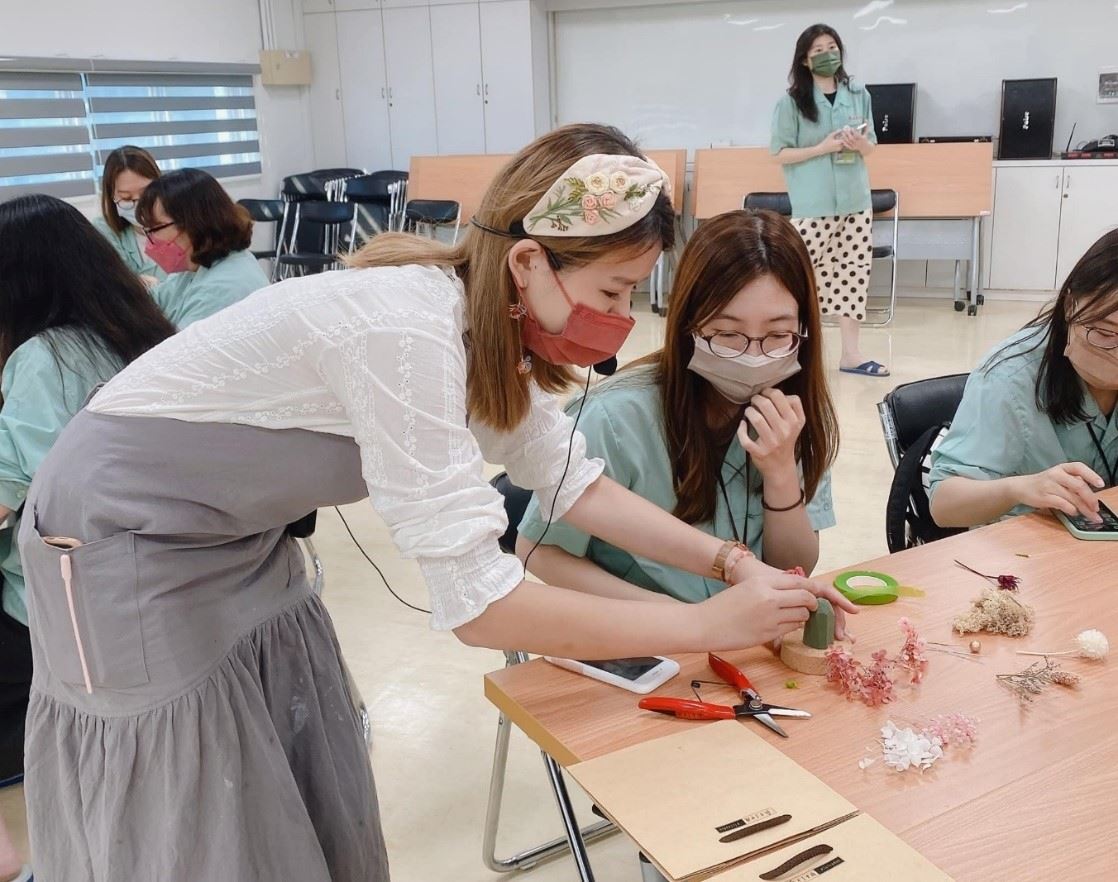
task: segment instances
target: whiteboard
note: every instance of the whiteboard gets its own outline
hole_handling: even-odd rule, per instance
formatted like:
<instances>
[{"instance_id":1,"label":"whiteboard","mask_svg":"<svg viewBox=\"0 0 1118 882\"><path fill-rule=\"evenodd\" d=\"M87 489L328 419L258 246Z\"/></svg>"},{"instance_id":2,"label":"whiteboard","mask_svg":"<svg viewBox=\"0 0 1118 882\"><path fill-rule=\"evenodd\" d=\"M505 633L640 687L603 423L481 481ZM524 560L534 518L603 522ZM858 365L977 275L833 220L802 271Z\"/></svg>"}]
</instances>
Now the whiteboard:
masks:
<instances>
[{"instance_id":1,"label":"whiteboard","mask_svg":"<svg viewBox=\"0 0 1118 882\"><path fill-rule=\"evenodd\" d=\"M1076 143L1118 130L1118 104L1098 104L1096 94L1099 69L1118 66L1118 2L1112 0L885 0L792 2L788 0L740 0L616 8L600 3L596 8L554 12L555 88L557 122L595 121L615 124L650 148L768 145L772 109L786 87L796 38L807 26L823 20L840 32L847 50L847 70L863 83L918 82L915 135L998 135L1001 81L1008 78L1058 77L1058 90L1054 150L1063 150L1074 121Z\"/></svg>"}]
</instances>

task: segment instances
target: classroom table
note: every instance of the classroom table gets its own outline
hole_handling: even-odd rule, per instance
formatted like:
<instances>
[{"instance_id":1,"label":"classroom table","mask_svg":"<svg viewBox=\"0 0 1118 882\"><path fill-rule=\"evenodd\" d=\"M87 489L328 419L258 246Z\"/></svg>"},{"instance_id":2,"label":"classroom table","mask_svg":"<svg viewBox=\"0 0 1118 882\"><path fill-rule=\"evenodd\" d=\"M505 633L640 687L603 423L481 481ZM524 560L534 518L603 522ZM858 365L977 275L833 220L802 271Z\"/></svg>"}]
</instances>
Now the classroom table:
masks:
<instances>
[{"instance_id":1,"label":"classroom table","mask_svg":"<svg viewBox=\"0 0 1118 882\"><path fill-rule=\"evenodd\" d=\"M969 315L975 315L983 299L981 284L981 220L992 210L993 156L991 143L879 144L866 160L871 188L894 189L898 195L898 259L955 260L955 308L964 309L960 278L960 260L969 261L969 302L965 305ZM695 219L699 221L742 206L743 199L750 192L784 192L786 188L782 168L767 147L708 148L696 151L693 182ZM874 227L893 223L879 218Z\"/></svg>"},{"instance_id":2,"label":"classroom table","mask_svg":"<svg viewBox=\"0 0 1118 882\"><path fill-rule=\"evenodd\" d=\"M812 720L781 722L791 737L782 739L754 721L742 721L856 805L873 816L959 882L1112 878L1115 861L1112 838L1118 826L1118 675L1114 660L1060 659L1061 666L1081 676L1079 688L1052 686L1025 706L994 675L1019 671L1037 659L1015 654L1018 649L1054 650L1073 647L1075 634L1090 627L1118 639L1118 543L1077 541L1050 515L1030 514L855 566L887 573L927 594L863 609L851 622L856 655L865 661L874 649L900 647L899 617L907 616L927 640L948 643L964 650L973 638L981 641L981 653L967 659L931 650L926 680L917 687L900 686L895 702L875 709L846 699L822 679L792 672L763 647L722 654L747 672L765 701L811 710ZM702 724L638 710L638 696L536 660L486 675L485 695L520 729L563 766ZM931 716L958 712L980 718L978 745L969 750L953 749L929 771L899 773L885 768L875 738L886 719L909 726ZM1030 635L1021 639L989 634L956 635L950 625L987 584L954 564L955 559L988 574L1012 573L1023 578L1019 598L1035 607L1038 619ZM713 680L704 654L679 655L680 674L653 694L691 697L691 679ZM735 704L730 687L703 686L704 700ZM1118 488L1100 494L1111 508L1118 508ZM858 760L875 755L878 761L862 771Z\"/></svg>"}]
</instances>

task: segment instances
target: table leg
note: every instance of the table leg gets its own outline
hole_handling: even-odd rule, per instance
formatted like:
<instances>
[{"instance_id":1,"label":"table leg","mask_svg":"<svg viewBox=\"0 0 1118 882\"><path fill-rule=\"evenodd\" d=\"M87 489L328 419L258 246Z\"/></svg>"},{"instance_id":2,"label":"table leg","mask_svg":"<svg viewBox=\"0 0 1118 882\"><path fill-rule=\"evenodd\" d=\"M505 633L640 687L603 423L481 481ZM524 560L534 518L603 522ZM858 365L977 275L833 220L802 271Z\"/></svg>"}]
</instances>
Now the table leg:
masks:
<instances>
[{"instance_id":1,"label":"table leg","mask_svg":"<svg viewBox=\"0 0 1118 882\"><path fill-rule=\"evenodd\" d=\"M563 821L580 882L594 882L594 877L579 824L569 797L561 767L552 757L540 751L552 785L560 815Z\"/></svg>"},{"instance_id":2,"label":"table leg","mask_svg":"<svg viewBox=\"0 0 1118 882\"><path fill-rule=\"evenodd\" d=\"M970 315L975 315L979 306L983 300L981 292L980 254L981 240L980 224L981 218L977 216L972 219L972 247L971 252L969 290L970 295L968 313Z\"/></svg>"}]
</instances>

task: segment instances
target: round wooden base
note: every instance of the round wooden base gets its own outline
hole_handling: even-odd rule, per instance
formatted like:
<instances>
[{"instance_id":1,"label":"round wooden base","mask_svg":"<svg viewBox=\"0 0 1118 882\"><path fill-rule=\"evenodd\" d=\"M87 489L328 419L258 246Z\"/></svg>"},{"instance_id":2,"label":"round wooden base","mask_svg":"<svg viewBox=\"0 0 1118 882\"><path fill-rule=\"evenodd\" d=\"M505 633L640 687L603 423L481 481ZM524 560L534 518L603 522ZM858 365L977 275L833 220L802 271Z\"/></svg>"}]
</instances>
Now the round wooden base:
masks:
<instances>
[{"instance_id":1,"label":"round wooden base","mask_svg":"<svg viewBox=\"0 0 1118 882\"><path fill-rule=\"evenodd\" d=\"M781 660L787 666L801 673L811 675L824 675L826 667L825 650L814 649L805 645L800 634L793 632L783 638L781 648Z\"/></svg>"}]
</instances>

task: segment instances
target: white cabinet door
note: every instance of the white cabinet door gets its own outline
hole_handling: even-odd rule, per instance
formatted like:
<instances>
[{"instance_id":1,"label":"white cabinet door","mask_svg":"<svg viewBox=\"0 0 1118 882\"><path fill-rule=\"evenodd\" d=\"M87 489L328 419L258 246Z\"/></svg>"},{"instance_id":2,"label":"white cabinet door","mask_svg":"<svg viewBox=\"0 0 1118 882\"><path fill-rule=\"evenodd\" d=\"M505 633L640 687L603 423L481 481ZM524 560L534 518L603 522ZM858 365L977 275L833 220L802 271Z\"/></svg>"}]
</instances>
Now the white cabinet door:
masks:
<instances>
[{"instance_id":1,"label":"white cabinet door","mask_svg":"<svg viewBox=\"0 0 1118 882\"><path fill-rule=\"evenodd\" d=\"M1056 166L1036 166L1032 167L1002 167L997 169L991 245L990 288L995 289L1020 290L1052 290L1055 286L1062 189L1062 169Z\"/></svg>"},{"instance_id":2,"label":"white cabinet door","mask_svg":"<svg viewBox=\"0 0 1118 882\"><path fill-rule=\"evenodd\" d=\"M438 153L430 16L428 7L383 9L388 76L388 97L393 163L395 168L407 170L412 155L433 155Z\"/></svg>"},{"instance_id":3,"label":"white cabinet door","mask_svg":"<svg viewBox=\"0 0 1118 882\"><path fill-rule=\"evenodd\" d=\"M383 28L379 9L337 13L338 41L346 135L344 145L348 166L375 171L392 167Z\"/></svg>"},{"instance_id":4,"label":"white cabinet door","mask_svg":"<svg viewBox=\"0 0 1118 882\"><path fill-rule=\"evenodd\" d=\"M336 18L335 14L308 14L303 17L306 47L311 54L312 80L309 90L312 136L315 166L319 168L337 167L346 165L345 136L345 123L341 99Z\"/></svg>"},{"instance_id":5,"label":"white cabinet door","mask_svg":"<svg viewBox=\"0 0 1118 882\"><path fill-rule=\"evenodd\" d=\"M334 3L338 11L346 11L379 9L382 4L382 0L329 0Z\"/></svg>"},{"instance_id":6,"label":"white cabinet door","mask_svg":"<svg viewBox=\"0 0 1118 882\"><path fill-rule=\"evenodd\" d=\"M480 30L478 2L433 6L430 10L439 154L478 154L486 152L482 91Z\"/></svg>"},{"instance_id":7,"label":"white cabinet door","mask_svg":"<svg viewBox=\"0 0 1118 882\"><path fill-rule=\"evenodd\" d=\"M1118 168L1096 166L1084 167L1069 165L1064 168L1063 204L1060 227L1056 285L1060 286L1083 254L1104 234L1118 226Z\"/></svg>"},{"instance_id":8,"label":"white cabinet door","mask_svg":"<svg viewBox=\"0 0 1118 882\"><path fill-rule=\"evenodd\" d=\"M333 12L335 9L335 0L303 0L302 5L302 11L305 13L312 13Z\"/></svg>"},{"instance_id":9,"label":"white cabinet door","mask_svg":"<svg viewBox=\"0 0 1118 882\"><path fill-rule=\"evenodd\" d=\"M528 0L502 0L502 2L480 3L480 10L484 108L485 112L486 153L514 153L534 139L535 134L533 92L533 70L530 5Z\"/></svg>"}]
</instances>

